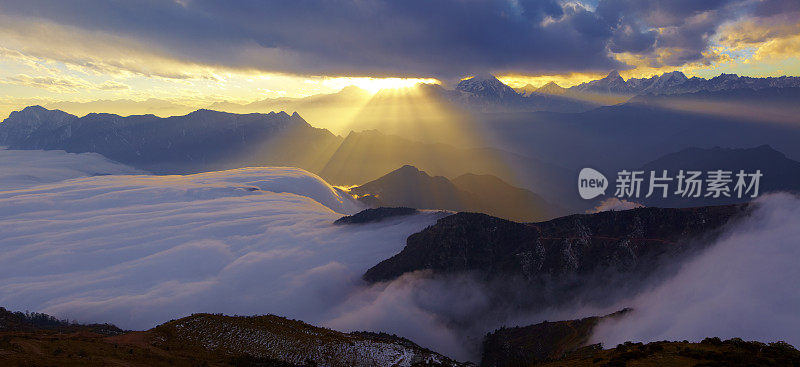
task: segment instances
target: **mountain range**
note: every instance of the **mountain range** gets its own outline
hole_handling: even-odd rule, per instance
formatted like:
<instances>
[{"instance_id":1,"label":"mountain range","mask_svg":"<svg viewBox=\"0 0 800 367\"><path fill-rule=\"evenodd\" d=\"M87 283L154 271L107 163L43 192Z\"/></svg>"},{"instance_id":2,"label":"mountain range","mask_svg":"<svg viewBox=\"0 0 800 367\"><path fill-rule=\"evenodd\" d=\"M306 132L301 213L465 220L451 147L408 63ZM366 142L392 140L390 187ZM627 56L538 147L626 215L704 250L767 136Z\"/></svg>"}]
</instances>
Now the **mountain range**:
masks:
<instances>
[{"instance_id":1,"label":"mountain range","mask_svg":"<svg viewBox=\"0 0 800 367\"><path fill-rule=\"evenodd\" d=\"M376 207L386 206L393 207L408 207L420 209L441 209L457 211L480 212L516 221L533 221L555 217L563 211L548 203L538 195L528 190L512 186L495 176L489 175L464 174L451 180L442 176L431 176L413 166L406 165L377 179L350 189L350 193L369 205Z\"/></svg>"},{"instance_id":2,"label":"mountain range","mask_svg":"<svg viewBox=\"0 0 800 367\"><path fill-rule=\"evenodd\" d=\"M735 74L724 74L708 79L697 77L687 78L680 70L644 78L623 79L617 71L612 71L606 77L579 84L566 89L551 81L539 88L529 85L516 89L507 86L491 75L481 75L463 80L455 87L455 91L472 94L483 102L470 101L471 108L486 112L503 110L522 111L581 112L602 105L608 105L624 102L631 97L639 95L672 95L705 92L727 91L743 89L750 90L758 90L768 88L793 88L800 87L800 77L792 77L788 76L759 78L749 77L741 77Z\"/></svg>"},{"instance_id":3,"label":"mountain range","mask_svg":"<svg viewBox=\"0 0 800 367\"><path fill-rule=\"evenodd\" d=\"M649 101L677 96L641 97L623 105L604 107L581 113L557 113L551 112L482 114L482 124L497 140L482 148L418 141L373 130L351 132L344 138L310 125L297 113L237 114L200 110L187 115L162 118L151 115L120 116L109 114L90 114L82 117L34 106L15 112L0 124L0 144L13 149L57 149L75 153L94 152L143 170L165 174L182 174L254 166L296 166L315 173L334 185L363 185L405 165L412 165L433 176L443 176L451 180L466 174L491 175L510 185L539 195L544 201L574 212L588 209L597 204L580 200L573 189L574 173L585 167L592 167L613 176L615 172L640 168L661 157L691 148L694 156L680 158L685 162L702 162L714 146L747 147L769 144L775 152L768 154L755 150L726 156L717 154L716 161L727 161L726 168L752 170L763 166L768 173L766 190L797 190L791 157L800 156L796 140L800 129L791 123L767 124L746 119L663 108ZM776 98L771 97L778 88L701 93L758 93L787 106L794 98L791 92L800 88L783 88ZM678 200L670 202L654 200L651 205L677 207L728 203ZM502 217L528 221L534 218L490 211ZM461 210L487 209L485 204L466 207L447 206ZM676 162L666 169L688 169L692 166ZM552 163L530 157L548 157ZM706 169L719 164L708 162ZM774 170L778 161L785 165ZM405 205L401 201L387 205Z\"/></svg>"},{"instance_id":4,"label":"mountain range","mask_svg":"<svg viewBox=\"0 0 800 367\"><path fill-rule=\"evenodd\" d=\"M205 110L198 110L187 115L162 118L152 115L134 115L125 117L111 114L89 114L80 118L57 110L47 110L37 105L12 113L0 126L0 143L12 149L27 149L64 150L68 152L96 152L116 161L157 173L190 173L248 166L294 166L318 172L338 146L340 139L326 130L312 127L297 114L290 115L284 112L264 114L236 114Z\"/></svg>"},{"instance_id":5,"label":"mountain range","mask_svg":"<svg viewBox=\"0 0 800 367\"><path fill-rule=\"evenodd\" d=\"M564 183L571 179L571 173L558 165L492 147L470 148L441 143L429 143L412 140L374 130L349 133L321 171L319 175L334 185L360 185L380 177L404 165L411 165L432 175L453 178L467 173L492 175L515 186L525 188L537 193L564 193Z\"/></svg>"},{"instance_id":6,"label":"mountain range","mask_svg":"<svg viewBox=\"0 0 800 367\"><path fill-rule=\"evenodd\" d=\"M697 77L687 78L681 71L675 71L647 78L631 78L625 81L617 71L613 71L604 78L579 84L569 88L567 92L587 92L631 95L652 94L676 94L693 93L703 91L712 91L743 89L752 89L800 87L800 77L789 76L757 78L724 73L718 76L708 79Z\"/></svg>"},{"instance_id":7,"label":"mountain range","mask_svg":"<svg viewBox=\"0 0 800 367\"><path fill-rule=\"evenodd\" d=\"M743 170L747 174L752 174L758 171L763 175L759 179L759 190L758 195L779 191L790 192L800 192L800 162L789 159L782 153L767 145L763 145L754 148L738 149L723 148L717 147L705 149L701 148L689 148L663 156L642 166L641 170L645 172L655 171L659 177L665 169L672 178L681 170L685 171L699 171L705 173L711 171L722 170L731 172L731 197L724 196L717 198L709 197L693 198L683 197L670 192L667 198L663 198L658 191L649 198L643 198L639 201L647 206L668 207L686 207L702 205L720 205L734 203L739 203L751 200L750 195L745 195L741 198L733 191L737 180L736 174ZM648 175L643 182L644 187L648 187L650 179ZM673 184L672 191L678 188ZM703 191L702 196L707 194Z\"/></svg>"}]
</instances>

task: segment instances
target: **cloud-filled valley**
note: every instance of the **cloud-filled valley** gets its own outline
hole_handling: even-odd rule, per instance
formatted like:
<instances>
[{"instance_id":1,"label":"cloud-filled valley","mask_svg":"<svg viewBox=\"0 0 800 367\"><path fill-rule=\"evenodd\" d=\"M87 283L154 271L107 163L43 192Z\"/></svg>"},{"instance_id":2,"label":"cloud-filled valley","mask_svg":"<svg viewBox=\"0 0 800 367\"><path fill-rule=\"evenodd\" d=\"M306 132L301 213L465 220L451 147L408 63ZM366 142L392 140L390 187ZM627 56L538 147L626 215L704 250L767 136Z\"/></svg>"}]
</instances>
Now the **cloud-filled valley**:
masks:
<instances>
[{"instance_id":1,"label":"cloud-filled valley","mask_svg":"<svg viewBox=\"0 0 800 367\"><path fill-rule=\"evenodd\" d=\"M800 344L800 318L796 312L800 306L800 291L797 280L800 276L796 261L800 255L800 198L787 194L775 194L758 199L758 207L747 220L732 228L703 254L683 264L677 275L626 301L623 307L632 307L633 311L627 317L608 321L600 325L593 337L596 342L602 342L609 347L627 341L689 340L696 342L710 336L717 336L724 339L737 337L747 340L774 341L782 340L794 345Z\"/></svg>"},{"instance_id":2,"label":"cloud-filled valley","mask_svg":"<svg viewBox=\"0 0 800 367\"><path fill-rule=\"evenodd\" d=\"M83 321L110 321L126 328L142 329L193 312L222 312L234 314L273 313L319 321L328 305L337 303L358 280L366 268L400 250L407 235L431 223L439 214L425 213L409 218L350 228L331 224L338 217L359 210L361 206L305 171L288 168L240 169L192 176L100 176L79 178L0 192L2 239L0 303L9 308L39 310ZM40 152L0 151L20 162Z\"/></svg>"},{"instance_id":3,"label":"cloud-filled valley","mask_svg":"<svg viewBox=\"0 0 800 367\"><path fill-rule=\"evenodd\" d=\"M626 340L696 339L715 334L719 336L800 341L792 311L800 304L792 282L799 276L791 260L797 258L797 228L797 198L783 194L763 198L756 213L674 274L656 281L643 294L609 303L583 302L580 297L564 307L529 310L493 304L491 285L469 275L433 276L425 272L408 273L395 280L367 285L360 277L367 269L402 250L408 235L422 230L447 213L431 211L359 225L334 225L334 220L364 208L345 192L331 186L313 174L294 168L246 168L182 176L155 176L120 165L93 154L0 150L0 162L23 162L31 171L26 180L11 181L20 174L8 169L0 178L7 183L0 191L0 247L0 304L11 309L40 311L83 322L111 322L128 329L145 329L198 311L241 315L276 314L344 331L368 330L395 333L460 360L478 360L480 336L498 327L588 316L632 306L635 311L618 322L602 324L593 338L610 346ZM61 172L44 162L63 162Z\"/></svg>"}]
</instances>

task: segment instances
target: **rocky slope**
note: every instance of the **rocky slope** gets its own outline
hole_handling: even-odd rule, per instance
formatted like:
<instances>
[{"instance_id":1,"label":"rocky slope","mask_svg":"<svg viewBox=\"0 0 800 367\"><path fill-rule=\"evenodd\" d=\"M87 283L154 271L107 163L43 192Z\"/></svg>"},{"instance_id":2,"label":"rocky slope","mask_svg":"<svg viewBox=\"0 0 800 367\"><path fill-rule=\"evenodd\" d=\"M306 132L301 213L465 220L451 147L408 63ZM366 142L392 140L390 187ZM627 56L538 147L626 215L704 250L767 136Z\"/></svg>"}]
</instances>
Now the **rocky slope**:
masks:
<instances>
[{"instance_id":1,"label":"rocky slope","mask_svg":"<svg viewBox=\"0 0 800 367\"><path fill-rule=\"evenodd\" d=\"M243 356L272 359L295 364L313 363L323 366L410 366L418 364L444 366L455 366L462 365L443 356L420 347L407 340L388 338L379 334L365 333L347 334L306 324L300 321L291 320L276 316L233 317L207 314L197 314L161 325L152 330L155 335L155 345L169 350L178 349L203 349L230 356Z\"/></svg>"},{"instance_id":2,"label":"rocky slope","mask_svg":"<svg viewBox=\"0 0 800 367\"><path fill-rule=\"evenodd\" d=\"M468 273L487 285L496 304L523 309L538 309L565 304L579 300L604 303L634 294L654 276L673 270L681 258L702 250L718 234L725 224L747 214L747 205L681 209L643 208L564 217L541 223L518 223L476 213L459 213L438 220L436 224L408 237L405 248L398 254L367 270L363 277L368 282L388 281L410 272L426 270L434 277Z\"/></svg>"}]
</instances>

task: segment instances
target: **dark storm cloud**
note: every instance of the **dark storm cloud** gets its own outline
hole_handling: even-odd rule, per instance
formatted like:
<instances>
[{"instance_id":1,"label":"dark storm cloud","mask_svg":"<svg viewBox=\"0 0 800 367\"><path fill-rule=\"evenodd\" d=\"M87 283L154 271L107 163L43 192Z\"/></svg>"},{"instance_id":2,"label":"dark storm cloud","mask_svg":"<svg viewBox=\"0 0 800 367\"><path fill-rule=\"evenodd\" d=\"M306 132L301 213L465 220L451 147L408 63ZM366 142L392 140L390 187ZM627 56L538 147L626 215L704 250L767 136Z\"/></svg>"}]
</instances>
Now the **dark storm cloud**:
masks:
<instances>
[{"instance_id":1,"label":"dark storm cloud","mask_svg":"<svg viewBox=\"0 0 800 367\"><path fill-rule=\"evenodd\" d=\"M538 73L625 68L613 58L612 52L652 53L656 47L680 48L674 63L695 60L708 45L708 36L722 22L736 15L734 2L726 0L701 1L601 0L594 11L576 3L547 0L403 0L305 0L283 1L244 0L232 1L204 0L165 0L113 1L65 0L56 2L41 0L0 0L0 14L22 16L133 38L177 59L204 64L304 74L437 76L446 78L488 70ZM653 27L665 28L666 32L657 33Z\"/></svg>"},{"instance_id":2,"label":"dark storm cloud","mask_svg":"<svg viewBox=\"0 0 800 367\"><path fill-rule=\"evenodd\" d=\"M754 1L748 0L676 0L670 1L648 0L600 0L595 12L610 25L614 32L610 45L613 52L622 52L626 51L654 56L653 52L660 49L670 49L669 53L660 61L653 60L653 66L661 66L665 65L678 66L688 62L698 61L703 58L703 51L708 49L710 40L719 26L725 22L744 16L751 10Z\"/></svg>"}]
</instances>

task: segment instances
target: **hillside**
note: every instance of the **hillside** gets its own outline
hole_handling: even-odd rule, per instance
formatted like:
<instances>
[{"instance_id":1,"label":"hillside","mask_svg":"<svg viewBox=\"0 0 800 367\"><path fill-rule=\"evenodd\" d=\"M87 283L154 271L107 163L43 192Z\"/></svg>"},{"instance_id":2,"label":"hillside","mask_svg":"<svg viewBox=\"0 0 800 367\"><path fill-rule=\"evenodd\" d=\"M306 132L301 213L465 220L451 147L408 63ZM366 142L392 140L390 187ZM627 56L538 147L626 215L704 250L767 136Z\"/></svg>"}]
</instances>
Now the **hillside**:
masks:
<instances>
[{"instance_id":1,"label":"hillside","mask_svg":"<svg viewBox=\"0 0 800 367\"><path fill-rule=\"evenodd\" d=\"M110 365L155 366L269 366L280 367L303 366L375 366L461 366L465 365L421 347L406 339L383 333L359 332L347 334L272 315L249 317L197 314L168 322L147 331L124 332L111 325L82 325L59 322L56 329L53 322L45 323L40 320L56 320L49 315L37 314L32 317L19 316L0 307L0 322L6 323L12 318L29 325L24 328L0 327L0 362L17 365L102 366Z\"/></svg>"},{"instance_id":2,"label":"hillside","mask_svg":"<svg viewBox=\"0 0 800 367\"><path fill-rule=\"evenodd\" d=\"M565 356L572 353L588 344L593 330L597 324L604 320L620 317L631 310L626 309L601 317L594 316L580 319L551 322L545 321L537 324L521 327L503 327L487 334L484 339L481 366L521 366L532 365L550 360L559 360Z\"/></svg>"},{"instance_id":3,"label":"hillside","mask_svg":"<svg viewBox=\"0 0 800 367\"><path fill-rule=\"evenodd\" d=\"M232 356L242 356L273 359L295 364L313 363L328 366L411 366L417 364L451 366L460 365L446 357L420 347L409 341L382 337L376 334L364 333L347 334L272 315L248 317L235 317L206 314L197 314L157 326L152 331L156 345L168 350L194 350Z\"/></svg>"},{"instance_id":4,"label":"hillside","mask_svg":"<svg viewBox=\"0 0 800 367\"><path fill-rule=\"evenodd\" d=\"M243 317L206 314L196 314L160 325L150 330L107 333L99 332L94 325L70 324L69 329L55 329L41 323L23 330L0 328L0 362L10 366L104 366L113 365L136 366L302 367L321 366L475 366L470 363L460 363L421 347L407 339L379 332L363 332L343 333L272 315ZM607 316L541 323L522 327L501 328L487 334L483 342L481 367L570 366L788 366L800 364L800 352L785 342L762 343L735 338L723 341L716 337L707 338L699 343L659 341L645 344L628 342L609 349L597 344L587 345L591 332L598 323L609 318L625 317L625 310ZM8 320L8 314L15 314L0 308L0 320ZM36 319L52 319L50 315L36 314ZM105 325L107 330L119 330L110 325Z\"/></svg>"}]
</instances>

